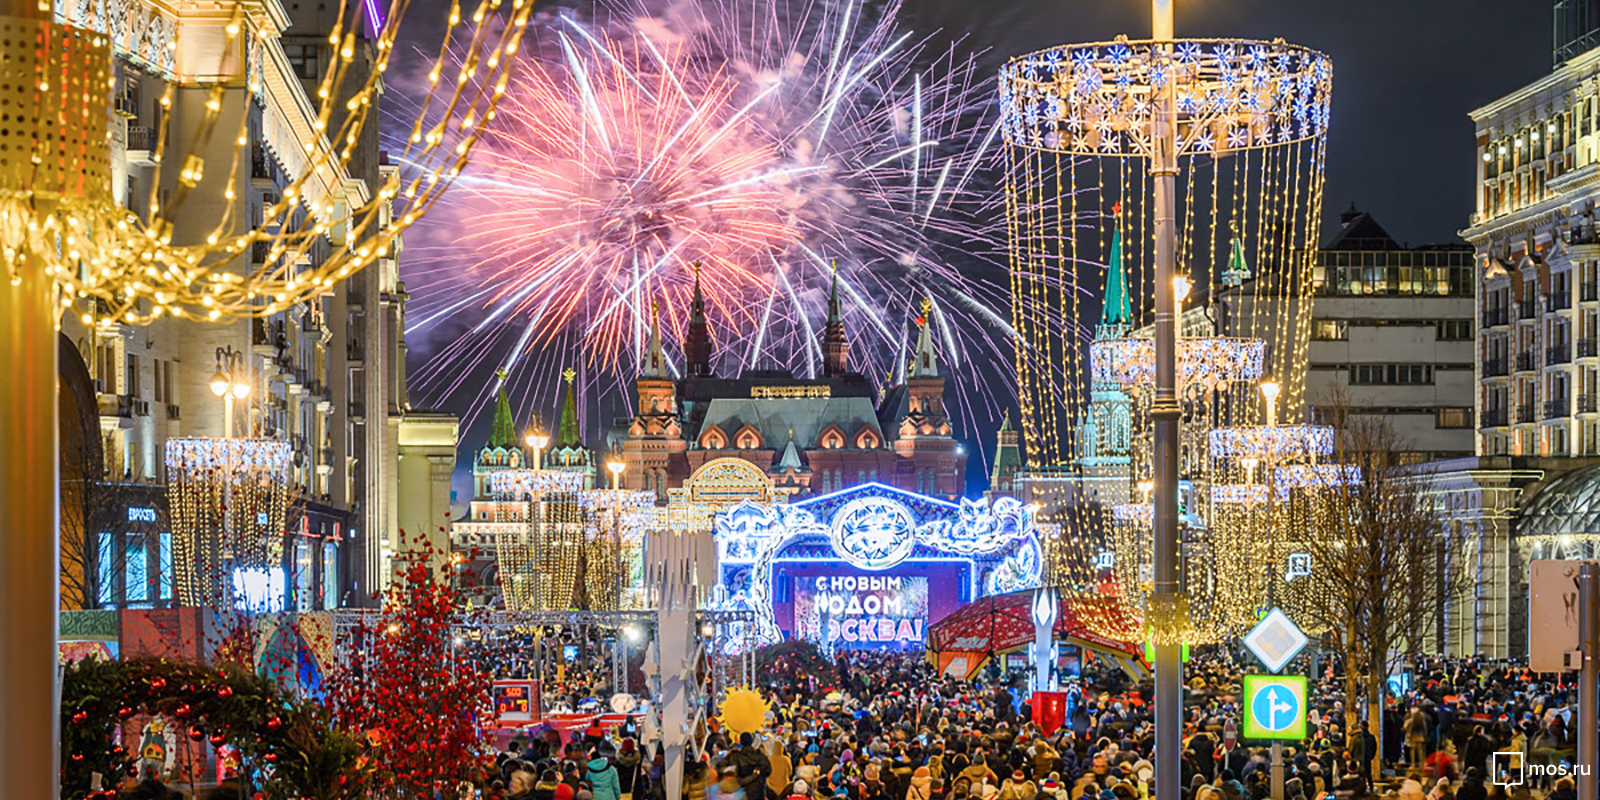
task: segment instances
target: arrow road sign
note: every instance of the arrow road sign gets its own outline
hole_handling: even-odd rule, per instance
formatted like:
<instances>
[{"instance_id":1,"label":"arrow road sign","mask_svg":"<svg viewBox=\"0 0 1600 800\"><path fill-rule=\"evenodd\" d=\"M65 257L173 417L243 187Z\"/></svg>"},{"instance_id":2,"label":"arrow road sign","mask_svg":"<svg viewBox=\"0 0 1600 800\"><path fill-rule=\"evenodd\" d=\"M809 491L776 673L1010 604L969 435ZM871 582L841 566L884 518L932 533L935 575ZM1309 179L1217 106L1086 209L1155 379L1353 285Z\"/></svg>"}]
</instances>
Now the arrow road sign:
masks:
<instances>
[{"instance_id":1,"label":"arrow road sign","mask_svg":"<svg viewBox=\"0 0 1600 800\"><path fill-rule=\"evenodd\" d=\"M1298 740L1305 738L1307 723L1307 679L1301 676L1246 675L1244 679L1243 688L1244 699L1243 734L1245 739Z\"/></svg>"}]
</instances>

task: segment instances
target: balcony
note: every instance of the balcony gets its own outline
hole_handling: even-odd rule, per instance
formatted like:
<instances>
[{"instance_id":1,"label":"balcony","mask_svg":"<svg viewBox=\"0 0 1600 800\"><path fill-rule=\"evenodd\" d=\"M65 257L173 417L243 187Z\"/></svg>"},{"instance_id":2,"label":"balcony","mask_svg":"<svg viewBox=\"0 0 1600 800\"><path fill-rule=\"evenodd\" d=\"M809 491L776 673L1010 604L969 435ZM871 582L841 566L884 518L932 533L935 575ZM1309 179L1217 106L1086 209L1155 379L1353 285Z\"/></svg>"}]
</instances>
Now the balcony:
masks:
<instances>
[{"instance_id":1,"label":"balcony","mask_svg":"<svg viewBox=\"0 0 1600 800\"><path fill-rule=\"evenodd\" d=\"M1480 427L1488 428L1495 427L1503 427L1507 425L1508 412L1506 408L1495 408L1493 409L1485 409L1482 413L1480 423Z\"/></svg>"},{"instance_id":2,"label":"balcony","mask_svg":"<svg viewBox=\"0 0 1600 800\"><path fill-rule=\"evenodd\" d=\"M156 130L143 126L135 126L129 125L127 132L126 158L129 163L141 166L157 166L155 155L158 138Z\"/></svg>"},{"instance_id":3,"label":"balcony","mask_svg":"<svg viewBox=\"0 0 1600 800\"><path fill-rule=\"evenodd\" d=\"M1526 300L1518 303L1518 320L1533 319L1537 317L1537 302L1533 300Z\"/></svg>"},{"instance_id":4,"label":"balcony","mask_svg":"<svg viewBox=\"0 0 1600 800\"><path fill-rule=\"evenodd\" d=\"M1570 291L1563 290L1563 291L1552 292L1546 299L1546 306L1547 312L1554 312L1562 310L1567 310L1571 308L1571 296Z\"/></svg>"},{"instance_id":5,"label":"balcony","mask_svg":"<svg viewBox=\"0 0 1600 800\"><path fill-rule=\"evenodd\" d=\"M1577 357L1582 358L1600 356L1600 339L1594 338L1585 338L1577 340Z\"/></svg>"},{"instance_id":6,"label":"balcony","mask_svg":"<svg viewBox=\"0 0 1600 800\"><path fill-rule=\"evenodd\" d=\"M1600 405L1597 405L1597 401L1600 401L1600 397L1594 393L1578 394L1577 401L1577 413L1595 413L1600 409Z\"/></svg>"},{"instance_id":7,"label":"balcony","mask_svg":"<svg viewBox=\"0 0 1600 800\"><path fill-rule=\"evenodd\" d=\"M1503 356L1493 359L1489 359L1483 362L1483 376L1487 378L1505 376L1509 374L1507 359Z\"/></svg>"},{"instance_id":8,"label":"balcony","mask_svg":"<svg viewBox=\"0 0 1600 800\"><path fill-rule=\"evenodd\" d=\"M1571 412L1571 406L1570 397L1562 397L1544 402L1544 419L1552 419L1568 416Z\"/></svg>"},{"instance_id":9,"label":"balcony","mask_svg":"<svg viewBox=\"0 0 1600 800\"><path fill-rule=\"evenodd\" d=\"M1532 404L1523 404L1518 407L1517 423L1533 423L1536 419L1536 407Z\"/></svg>"},{"instance_id":10,"label":"balcony","mask_svg":"<svg viewBox=\"0 0 1600 800\"><path fill-rule=\"evenodd\" d=\"M1482 313L1482 327L1490 327L1503 326L1508 324L1508 309L1505 307L1497 307L1495 308L1487 308Z\"/></svg>"},{"instance_id":11,"label":"balcony","mask_svg":"<svg viewBox=\"0 0 1600 800\"><path fill-rule=\"evenodd\" d=\"M1531 351L1518 352L1516 359L1516 367L1517 371L1532 371L1538 368L1536 354Z\"/></svg>"},{"instance_id":12,"label":"balcony","mask_svg":"<svg viewBox=\"0 0 1600 800\"><path fill-rule=\"evenodd\" d=\"M1571 348L1569 343L1564 343L1546 348L1546 366L1569 363L1571 360Z\"/></svg>"}]
</instances>

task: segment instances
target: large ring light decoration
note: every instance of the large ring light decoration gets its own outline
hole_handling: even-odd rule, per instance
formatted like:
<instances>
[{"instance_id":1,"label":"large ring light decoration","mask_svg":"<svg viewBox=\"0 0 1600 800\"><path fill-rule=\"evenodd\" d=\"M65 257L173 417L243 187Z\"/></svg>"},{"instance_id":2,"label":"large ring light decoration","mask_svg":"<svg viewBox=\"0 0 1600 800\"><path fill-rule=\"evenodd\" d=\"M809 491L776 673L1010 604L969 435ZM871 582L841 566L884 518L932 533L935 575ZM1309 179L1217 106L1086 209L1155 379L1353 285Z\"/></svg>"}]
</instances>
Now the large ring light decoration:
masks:
<instances>
[{"instance_id":1,"label":"large ring light decoration","mask_svg":"<svg viewBox=\"0 0 1600 800\"><path fill-rule=\"evenodd\" d=\"M835 513L829 527L829 537L835 551L849 563L862 569L877 571L896 566L912 553L917 542L915 531L916 523L911 511L901 503L881 497L863 497L849 502Z\"/></svg>"},{"instance_id":2,"label":"large ring light decoration","mask_svg":"<svg viewBox=\"0 0 1600 800\"><path fill-rule=\"evenodd\" d=\"M980 580L974 563L974 594L990 595L1037 588L1041 581L1043 556L1031 509L1014 498L964 500L958 505L874 485L846 491L863 494L840 505L824 523L809 509L799 505L767 506L746 502L716 516L715 531L720 559L725 565L750 563L748 590L741 599L723 593L719 601L734 606L746 606L755 613L756 636L762 641L772 643L783 640L772 607L771 575L774 563L786 545L808 535L827 539L842 560L864 570L885 570L910 558L919 545L945 553L969 557L996 557ZM909 504L885 495L885 490L950 510L950 517L922 520Z\"/></svg>"}]
</instances>

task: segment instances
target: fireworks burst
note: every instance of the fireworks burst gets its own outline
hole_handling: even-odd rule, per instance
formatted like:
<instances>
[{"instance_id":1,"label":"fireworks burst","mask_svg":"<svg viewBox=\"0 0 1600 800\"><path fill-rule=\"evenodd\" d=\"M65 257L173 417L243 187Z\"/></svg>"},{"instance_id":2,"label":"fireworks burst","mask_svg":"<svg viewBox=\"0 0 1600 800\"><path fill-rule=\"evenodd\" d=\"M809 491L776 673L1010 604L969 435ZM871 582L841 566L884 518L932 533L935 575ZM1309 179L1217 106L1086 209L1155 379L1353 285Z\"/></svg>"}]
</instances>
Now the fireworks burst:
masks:
<instances>
[{"instance_id":1,"label":"fireworks burst","mask_svg":"<svg viewBox=\"0 0 1600 800\"><path fill-rule=\"evenodd\" d=\"M919 305L927 296L944 361L958 369L1008 360L1007 294L996 261L1001 250L987 170L998 141L986 81L978 85L972 61L949 50L940 55L895 26L898 4L866 9L852 0L752 4L718 0L688 0L665 9L610 7L583 21L567 13L546 16L529 32L530 47L470 168L408 255L409 334L442 342L415 379L425 398L440 399L495 364L530 386L579 361L592 385L619 387L633 375L658 302L666 341L681 341L698 263L721 375L759 366L780 366L813 376L822 365L818 339L835 262L854 369L881 383L900 378ZM1011 393L990 381L957 381L958 403L968 414Z\"/></svg>"}]
</instances>

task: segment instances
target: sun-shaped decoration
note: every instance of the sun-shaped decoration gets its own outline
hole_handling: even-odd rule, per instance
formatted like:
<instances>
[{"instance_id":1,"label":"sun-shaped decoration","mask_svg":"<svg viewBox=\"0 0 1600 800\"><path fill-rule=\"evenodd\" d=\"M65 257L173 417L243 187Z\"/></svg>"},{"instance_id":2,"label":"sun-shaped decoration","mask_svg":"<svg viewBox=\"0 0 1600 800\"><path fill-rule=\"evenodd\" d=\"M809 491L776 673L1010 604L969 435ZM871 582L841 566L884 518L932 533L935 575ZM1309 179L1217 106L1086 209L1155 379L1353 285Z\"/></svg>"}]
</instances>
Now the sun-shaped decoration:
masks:
<instances>
[{"instance_id":1,"label":"sun-shaped decoration","mask_svg":"<svg viewBox=\"0 0 1600 800\"><path fill-rule=\"evenodd\" d=\"M753 733L763 728L770 703L761 697L759 693L747 687L736 687L726 690L719 707L719 720L724 727L734 734Z\"/></svg>"}]
</instances>

